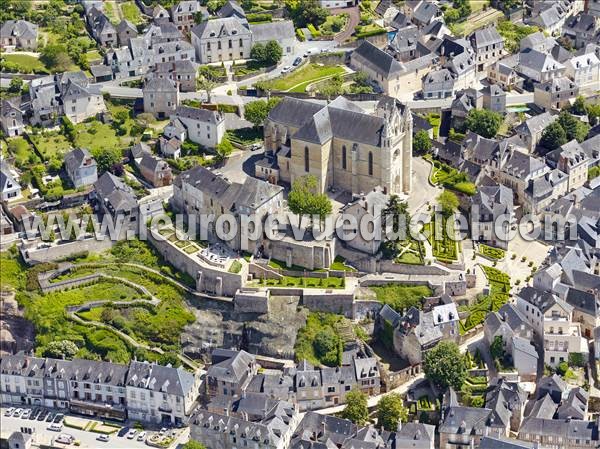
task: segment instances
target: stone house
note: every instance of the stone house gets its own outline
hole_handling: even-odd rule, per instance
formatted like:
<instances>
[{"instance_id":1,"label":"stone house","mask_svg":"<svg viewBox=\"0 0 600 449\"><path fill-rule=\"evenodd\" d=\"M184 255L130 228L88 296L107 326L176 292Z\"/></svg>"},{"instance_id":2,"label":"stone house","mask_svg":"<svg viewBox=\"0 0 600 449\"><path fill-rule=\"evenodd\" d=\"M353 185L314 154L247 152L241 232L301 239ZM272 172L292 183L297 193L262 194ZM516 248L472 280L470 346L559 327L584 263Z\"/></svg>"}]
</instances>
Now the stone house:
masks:
<instances>
[{"instance_id":1,"label":"stone house","mask_svg":"<svg viewBox=\"0 0 600 449\"><path fill-rule=\"evenodd\" d=\"M177 28L183 32L187 32L195 25L195 16L201 11L200 6L200 2L197 0L183 0L173 5L170 10L171 20L177 27Z\"/></svg>"},{"instance_id":2,"label":"stone house","mask_svg":"<svg viewBox=\"0 0 600 449\"><path fill-rule=\"evenodd\" d=\"M292 54L294 52L296 44L296 36L294 26L292 20L280 20L266 23L249 24L249 28L252 35L252 45L255 45L259 43L264 44L274 39L281 46L284 56Z\"/></svg>"},{"instance_id":3,"label":"stone house","mask_svg":"<svg viewBox=\"0 0 600 449\"><path fill-rule=\"evenodd\" d=\"M566 75L574 81L575 85L581 87L590 84L598 83L600 80L600 60L594 52L590 52L581 55L575 56L565 62L566 71Z\"/></svg>"},{"instance_id":4,"label":"stone house","mask_svg":"<svg viewBox=\"0 0 600 449\"><path fill-rule=\"evenodd\" d=\"M33 437L31 433L24 433L23 428L21 432L17 431L12 432L8 438L7 445L8 449L31 449L33 442Z\"/></svg>"},{"instance_id":5,"label":"stone house","mask_svg":"<svg viewBox=\"0 0 600 449\"><path fill-rule=\"evenodd\" d=\"M357 71L362 71L366 73L370 79L379 85L385 94L395 97L400 93L400 88L404 88L400 81L400 76L402 72L402 65L391 55L378 48L365 39L351 54L350 57L350 66Z\"/></svg>"},{"instance_id":6,"label":"stone house","mask_svg":"<svg viewBox=\"0 0 600 449\"><path fill-rule=\"evenodd\" d=\"M86 17L87 23L92 35L101 46L106 47L113 47L118 45L118 35L116 29L105 14L94 6L87 12Z\"/></svg>"},{"instance_id":7,"label":"stone house","mask_svg":"<svg viewBox=\"0 0 600 449\"><path fill-rule=\"evenodd\" d=\"M210 396L227 396L235 398L242 396L252 378L256 375L258 367L254 356L242 350L238 351L218 349L212 352L211 356L212 360L212 364L207 370L205 383L207 392Z\"/></svg>"},{"instance_id":8,"label":"stone house","mask_svg":"<svg viewBox=\"0 0 600 449\"><path fill-rule=\"evenodd\" d=\"M35 51L37 48L38 26L25 20L6 20L0 27L0 48L14 47L21 50Z\"/></svg>"},{"instance_id":9,"label":"stone house","mask_svg":"<svg viewBox=\"0 0 600 449\"><path fill-rule=\"evenodd\" d=\"M97 165L95 160L86 148L76 148L65 155L65 169L71 181L76 188L93 184L97 181Z\"/></svg>"},{"instance_id":10,"label":"stone house","mask_svg":"<svg viewBox=\"0 0 600 449\"><path fill-rule=\"evenodd\" d=\"M137 419L143 422L151 422L161 425L185 425L188 421L196 404L196 400L200 393L201 382L199 372L191 373L182 368L174 368L163 366L153 363L132 361L129 366L125 385L127 400L128 419Z\"/></svg>"},{"instance_id":11,"label":"stone house","mask_svg":"<svg viewBox=\"0 0 600 449\"><path fill-rule=\"evenodd\" d=\"M506 92L500 88L500 86L496 84L493 84L486 86L482 89L483 101L483 107L485 108L504 115L506 112Z\"/></svg>"},{"instance_id":12,"label":"stone house","mask_svg":"<svg viewBox=\"0 0 600 449\"><path fill-rule=\"evenodd\" d=\"M364 220L371 220L375 229L382 227L382 219L384 211L388 203L388 196L383 193L380 189L374 189L343 208L342 213L355 217L357 221L356 234L352 239L346 241L346 245L351 248L374 256L379 250L381 243L381 239L374 238L364 239L360 232L360 223Z\"/></svg>"},{"instance_id":13,"label":"stone house","mask_svg":"<svg viewBox=\"0 0 600 449\"><path fill-rule=\"evenodd\" d=\"M196 52L197 61L202 64L224 61L243 59L249 59L251 49L253 44L252 37L252 33L249 28L246 21L235 17L225 17L206 21L194 27L191 32L192 43Z\"/></svg>"},{"instance_id":14,"label":"stone house","mask_svg":"<svg viewBox=\"0 0 600 449\"><path fill-rule=\"evenodd\" d=\"M96 200L97 210L110 215L114 218L121 216L125 217L128 221L133 222L137 221L138 211L137 199L132 189L119 178L109 172L105 172L102 176L100 176L94 185L95 190L91 196Z\"/></svg>"},{"instance_id":15,"label":"stone house","mask_svg":"<svg viewBox=\"0 0 600 449\"><path fill-rule=\"evenodd\" d=\"M523 390L518 382L510 382L503 378L498 377L491 380L485 395L485 407L494 411L494 422L503 425L511 431L517 432L521 424L525 410L525 406L528 400L528 393Z\"/></svg>"},{"instance_id":16,"label":"stone house","mask_svg":"<svg viewBox=\"0 0 600 449\"><path fill-rule=\"evenodd\" d=\"M171 123L175 123L180 122L185 129L187 139L206 148L215 148L221 141L225 134L225 119L223 114L217 111L213 111L206 109L196 108L185 106L178 106L171 116Z\"/></svg>"},{"instance_id":17,"label":"stone house","mask_svg":"<svg viewBox=\"0 0 600 449\"><path fill-rule=\"evenodd\" d=\"M488 27L477 29L470 37L470 41L476 56L477 72L484 72L489 66L493 64L501 58L503 54L504 40L493 25Z\"/></svg>"},{"instance_id":18,"label":"stone house","mask_svg":"<svg viewBox=\"0 0 600 449\"><path fill-rule=\"evenodd\" d=\"M162 119L168 117L175 111L179 104L179 92L177 83L169 79L151 78L144 83L143 92L143 96L144 112L150 113L154 114L157 118Z\"/></svg>"},{"instance_id":19,"label":"stone house","mask_svg":"<svg viewBox=\"0 0 600 449\"><path fill-rule=\"evenodd\" d=\"M153 187L161 187L171 185L172 181L172 174L170 166L166 161L156 157L150 153L144 153L140 157L135 159L135 163L144 179L150 183Z\"/></svg>"},{"instance_id":20,"label":"stone house","mask_svg":"<svg viewBox=\"0 0 600 449\"><path fill-rule=\"evenodd\" d=\"M539 83L544 83L563 76L565 72L565 66L553 58L550 54L541 52L530 48L528 48L520 52L519 57L519 61L517 69L521 74L533 81Z\"/></svg>"},{"instance_id":21,"label":"stone house","mask_svg":"<svg viewBox=\"0 0 600 449\"><path fill-rule=\"evenodd\" d=\"M197 67L192 60L187 59L185 60L170 62L161 62L157 63L147 76L148 78L153 77L169 79L179 84L180 92L196 92L196 83Z\"/></svg>"},{"instance_id":22,"label":"stone house","mask_svg":"<svg viewBox=\"0 0 600 449\"><path fill-rule=\"evenodd\" d=\"M520 139L526 146L529 152L533 152L536 148L545 128L556 120L559 117L548 112L544 112L544 113L534 116L526 120L515 128L515 131Z\"/></svg>"},{"instance_id":23,"label":"stone house","mask_svg":"<svg viewBox=\"0 0 600 449\"><path fill-rule=\"evenodd\" d=\"M470 88L476 84L477 73L475 53L469 41L464 38L453 37L446 34L435 52L439 57L441 66L451 71L455 79L455 90L462 90Z\"/></svg>"},{"instance_id":24,"label":"stone house","mask_svg":"<svg viewBox=\"0 0 600 449\"><path fill-rule=\"evenodd\" d=\"M513 194L512 190L502 185L491 182L487 185L481 185L478 189L477 193L472 197L470 219L471 217L471 224L472 240L477 241L484 242L488 245L501 248L506 250L508 248L510 227L514 221L514 211ZM497 223L503 225L501 230L497 229Z\"/></svg>"},{"instance_id":25,"label":"stone house","mask_svg":"<svg viewBox=\"0 0 600 449\"><path fill-rule=\"evenodd\" d=\"M485 320L484 327L484 335L487 343L491 345L497 336L502 337L503 346L505 351L510 357L514 366L522 379L532 380L537 377L538 355L536 349L531 343L534 338L533 333L533 329L523 314L512 304L506 304L497 312L488 314Z\"/></svg>"},{"instance_id":26,"label":"stone house","mask_svg":"<svg viewBox=\"0 0 600 449\"><path fill-rule=\"evenodd\" d=\"M117 25L116 29L118 40L118 42L121 47L128 46L130 38L134 38L138 36L137 28L132 23L124 19Z\"/></svg>"},{"instance_id":27,"label":"stone house","mask_svg":"<svg viewBox=\"0 0 600 449\"><path fill-rule=\"evenodd\" d=\"M296 395L296 400L301 411L325 407L325 394L322 383L321 372L306 360L302 360L297 366L294 387Z\"/></svg>"},{"instance_id":28,"label":"stone house","mask_svg":"<svg viewBox=\"0 0 600 449\"><path fill-rule=\"evenodd\" d=\"M325 106L306 101L286 97L270 111L265 124L265 147L267 154L276 155L281 180L292 183L298 178L310 174L317 178L319 191L324 192L331 188L356 193L371 191L380 185L387 194L409 193L411 189L412 143L412 116L409 109L392 99L380 102L374 115L370 115L358 106L342 97L336 99Z\"/></svg>"},{"instance_id":29,"label":"stone house","mask_svg":"<svg viewBox=\"0 0 600 449\"><path fill-rule=\"evenodd\" d=\"M0 199L3 201L13 201L22 197L20 186L8 165L0 162Z\"/></svg>"},{"instance_id":30,"label":"stone house","mask_svg":"<svg viewBox=\"0 0 600 449\"><path fill-rule=\"evenodd\" d=\"M36 405L41 406L43 403L43 375L45 367L45 359L36 357L26 356L22 353L14 355L8 355L3 357L0 361L0 372L2 375L2 383L0 386L1 399L3 404L29 405Z\"/></svg>"},{"instance_id":31,"label":"stone house","mask_svg":"<svg viewBox=\"0 0 600 449\"><path fill-rule=\"evenodd\" d=\"M579 93L579 86L573 81L568 78L563 76L541 83L535 84L534 89L534 103L542 109L546 111L551 110L559 111L572 105Z\"/></svg>"},{"instance_id":32,"label":"stone house","mask_svg":"<svg viewBox=\"0 0 600 449\"><path fill-rule=\"evenodd\" d=\"M598 30L598 18L586 13L581 13L577 15L568 17L562 28L562 33L573 42L573 46L576 50L582 48L589 43L593 41Z\"/></svg>"},{"instance_id":33,"label":"stone house","mask_svg":"<svg viewBox=\"0 0 600 449\"><path fill-rule=\"evenodd\" d=\"M558 155L557 168L568 175L568 191L573 191L583 186L587 180L587 175L590 161L578 142L574 139L560 147L560 154Z\"/></svg>"},{"instance_id":34,"label":"stone house","mask_svg":"<svg viewBox=\"0 0 600 449\"><path fill-rule=\"evenodd\" d=\"M423 79L422 85L423 99L442 99L454 97L455 87L455 83L456 81L454 76L451 71L445 68L429 72Z\"/></svg>"},{"instance_id":35,"label":"stone house","mask_svg":"<svg viewBox=\"0 0 600 449\"><path fill-rule=\"evenodd\" d=\"M553 367L564 361L568 361L568 353L581 353L585 360L588 356L588 342L583 338L580 325L572 321L573 307L551 293L541 291L532 287L525 287L517 295L517 307L530 323L534 330L534 335L537 341L543 341L544 355L544 363Z\"/></svg>"},{"instance_id":36,"label":"stone house","mask_svg":"<svg viewBox=\"0 0 600 449\"><path fill-rule=\"evenodd\" d=\"M518 63L517 58L511 56L511 57L503 59L492 64L488 68L488 75L487 77L490 83L496 84L505 90L510 90L522 86L524 80L517 72L516 68Z\"/></svg>"},{"instance_id":37,"label":"stone house","mask_svg":"<svg viewBox=\"0 0 600 449\"><path fill-rule=\"evenodd\" d=\"M7 137L12 137L22 135L25 127L23 119L23 113L20 108L16 103L21 102L19 101L2 100L0 111L0 124L2 130Z\"/></svg>"},{"instance_id":38,"label":"stone house","mask_svg":"<svg viewBox=\"0 0 600 449\"><path fill-rule=\"evenodd\" d=\"M184 40L176 40L178 41L161 42L152 44L151 50L154 56L153 62L163 62L161 63L190 60L194 62L196 58L194 48L191 44Z\"/></svg>"}]
</instances>

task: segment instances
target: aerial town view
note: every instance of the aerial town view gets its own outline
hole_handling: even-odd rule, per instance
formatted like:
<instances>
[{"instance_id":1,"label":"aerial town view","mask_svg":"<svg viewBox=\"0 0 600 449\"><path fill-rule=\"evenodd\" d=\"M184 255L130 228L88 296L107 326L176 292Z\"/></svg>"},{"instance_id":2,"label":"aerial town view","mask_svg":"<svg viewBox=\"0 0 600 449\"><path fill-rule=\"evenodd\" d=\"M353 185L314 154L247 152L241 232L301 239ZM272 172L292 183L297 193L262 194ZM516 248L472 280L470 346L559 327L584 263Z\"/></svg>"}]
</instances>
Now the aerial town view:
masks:
<instances>
[{"instance_id":1,"label":"aerial town view","mask_svg":"<svg viewBox=\"0 0 600 449\"><path fill-rule=\"evenodd\" d=\"M0 11L0 448L330 449L600 449L600 0L1 0Z\"/></svg>"}]
</instances>

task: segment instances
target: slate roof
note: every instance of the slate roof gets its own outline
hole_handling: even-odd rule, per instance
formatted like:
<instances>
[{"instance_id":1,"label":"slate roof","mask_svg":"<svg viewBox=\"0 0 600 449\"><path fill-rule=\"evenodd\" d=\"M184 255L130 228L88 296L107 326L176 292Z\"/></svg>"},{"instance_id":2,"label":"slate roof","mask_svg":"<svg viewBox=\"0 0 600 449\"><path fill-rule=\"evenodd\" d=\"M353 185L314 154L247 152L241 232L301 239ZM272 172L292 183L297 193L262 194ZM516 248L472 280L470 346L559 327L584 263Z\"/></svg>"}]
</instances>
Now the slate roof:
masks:
<instances>
[{"instance_id":1,"label":"slate roof","mask_svg":"<svg viewBox=\"0 0 600 449\"><path fill-rule=\"evenodd\" d=\"M21 353L4 355L0 361L0 373L6 375L14 375L26 377L42 377L45 369L45 359L43 358L33 357L27 356L20 352Z\"/></svg>"},{"instance_id":2,"label":"slate roof","mask_svg":"<svg viewBox=\"0 0 600 449\"><path fill-rule=\"evenodd\" d=\"M109 172L105 172L102 176L100 176L94 185L97 197L110 206L114 212L127 211L134 209L137 205L137 201L133 190L120 179Z\"/></svg>"},{"instance_id":3,"label":"slate roof","mask_svg":"<svg viewBox=\"0 0 600 449\"><path fill-rule=\"evenodd\" d=\"M197 108L185 106L178 106L175 111L174 116L181 117L193 120L216 125L217 124L224 120L223 116L219 112L213 111L207 109Z\"/></svg>"},{"instance_id":4,"label":"slate roof","mask_svg":"<svg viewBox=\"0 0 600 449\"><path fill-rule=\"evenodd\" d=\"M226 17L224 18L219 18L205 21L193 27L191 31L193 33L200 39L205 39L235 36L241 36L251 34L247 24L236 17Z\"/></svg>"},{"instance_id":5,"label":"slate roof","mask_svg":"<svg viewBox=\"0 0 600 449\"><path fill-rule=\"evenodd\" d=\"M514 151L502 169L503 172L519 178L525 178L535 173L542 171L546 166L542 161L528 154L523 153L519 151Z\"/></svg>"},{"instance_id":6,"label":"slate roof","mask_svg":"<svg viewBox=\"0 0 600 449\"><path fill-rule=\"evenodd\" d=\"M202 166L197 166L183 172L176 178L179 183L185 182L191 185L195 188L215 198L221 197L226 191L230 187L230 183L223 177Z\"/></svg>"},{"instance_id":7,"label":"slate roof","mask_svg":"<svg viewBox=\"0 0 600 449\"><path fill-rule=\"evenodd\" d=\"M411 26L412 24L409 18L401 12L398 12L394 17L390 23L390 26L396 28L399 32L406 27Z\"/></svg>"},{"instance_id":8,"label":"slate roof","mask_svg":"<svg viewBox=\"0 0 600 449\"><path fill-rule=\"evenodd\" d=\"M215 378L220 381L224 381L233 383L237 383L241 382L243 377L246 373L250 365L254 363L254 356L242 350L234 352L236 353L231 357L214 364L209 367L207 371L207 376L210 377Z\"/></svg>"},{"instance_id":9,"label":"slate roof","mask_svg":"<svg viewBox=\"0 0 600 449\"><path fill-rule=\"evenodd\" d=\"M369 68L385 78L390 78L398 73L402 72L402 67L399 62L390 55L377 47L368 41L364 40L354 51L351 57L354 58L358 57L364 65L368 66Z\"/></svg>"},{"instance_id":10,"label":"slate roof","mask_svg":"<svg viewBox=\"0 0 600 449\"><path fill-rule=\"evenodd\" d=\"M447 69L443 68L438 70L432 71L427 74L423 80L422 89L424 93L436 91L446 91L454 89L455 79L452 73Z\"/></svg>"},{"instance_id":11,"label":"slate roof","mask_svg":"<svg viewBox=\"0 0 600 449\"><path fill-rule=\"evenodd\" d=\"M479 445L479 449L537 449L536 443L532 443L513 439L492 437L487 436L482 438Z\"/></svg>"},{"instance_id":12,"label":"slate roof","mask_svg":"<svg viewBox=\"0 0 600 449\"><path fill-rule=\"evenodd\" d=\"M414 10L413 15L414 20L421 23L426 24L430 23L433 19L441 14L441 11L437 5L428 1L424 1Z\"/></svg>"},{"instance_id":13,"label":"slate roof","mask_svg":"<svg viewBox=\"0 0 600 449\"><path fill-rule=\"evenodd\" d=\"M482 49L487 46L490 46L494 44L502 44L504 41L502 37L497 31L495 26L490 26L478 29L471 35L470 39L474 49L477 51L478 49Z\"/></svg>"},{"instance_id":14,"label":"slate roof","mask_svg":"<svg viewBox=\"0 0 600 449\"><path fill-rule=\"evenodd\" d=\"M128 366L101 361L78 359L72 359L69 379L81 382L97 383L123 387L125 386L128 369Z\"/></svg>"},{"instance_id":15,"label":"slate roof","mask_svg":"<svg viewBox=\"0 0 600 449\"><path fill-rule=\"evenodd\" d=\"M552 419L554 416L558 407L549 394L544 394L542 397L536 400L528 416L529 417L547 419Z\"/></svg>"},{"instance_id":16,"label":"slate roof","mask_svg":"<svg viewBox=\"0 0 600 449\"><path fill-rule=\"evenodd\" d=\"M567 310L572 308L553 294L530 286L525 286L517 295L523 300L537 307L543 313L556 304L559 304Z\"/></svg>"},{"instance_id":17,"label":"slate roof","mask_svg":"<svg viewBox=\"0 0 600 449\"><path fill-rule=\"evenodd\" d=\"M294 39L295 35L295 31L293 23L291 20L281 20L272 22L255 24L249 24L249 27L252 34L253 43L259 42L263 42L271 40L275 40L281 43L283 40Z\"/></svg>"},{"instance_id":18,"label":"slate roof","mask_svg":"<svg viewBox=\"0 0 600 449\"><path fill-rule=\"evenodd\" d=\"M598 441L598 428L594 421L587 421L564 419L566 420L552 419L528 418L523 421L518 434L529 435L529 438L534 438L538 435L545 438L552 437L563 438L565 442L572 439L589 440L593 442Z\"/></svg>"},{"instance_id":19,"label":"slate roof","mask_svg":"<svg viewBox=\"0 0 600 449\"><path fill-rule=\"evenodd\" d=\"M543 90L547 92L561 92L578 88L577 87L576 84L568 78L563 76L564 77L556 77L551 80L547 81L543 83L538 83L535 85L535 89Z\"/></svg>"},{"instance_id":20,"label":"slate roof","mask_svg":"<svg viewBox=\"0 0 600 449\"><path fill-rule=\"evenodd\" d=\"M439 425L438 430L440 433L474 435L484 435L487 427L492 427L492 423L489 422L492 415L492 410L487 408L478 408L458 406L450 406L446 412L444 419ZM499 424L494 426L500 426L500 422Z\"/></svg>"},{"instance_id":21,"label":"slate roof","mask_svg":"<svg viewBox=\"0 0 600 449\"><path fill-rule=\"evenodd\" d=\"M232 0L228 0L217 12L217 16L222 17L230 17L235 16L241 18L245 18L246 16L244 11L242 7L236 2Z\"/></svg>"},{"instance_id":22,"label":"slate roof","mask_svg":"<svg viewBox=\"0 0 600 449\"><path fill-rule=\"evenodd\" d=\"M473 205L479 206L480 210L480 214L492 215L493 217L497 217L503 214L511 213L514 205L513 202L513 194L512 190L500 184L494 185L480 186L472 201Z\"/></svg>"},{"instance_id":23,"label":"slate roof","mask_svg":"<svg viewBox=\"0 0 600 449\"><path fill-rule=\"evenodd\" d=\"M153 363L133 361L129 364L129 369L126 381L126 385L151 391L159 392L184 397L188 395L194 386L194 375L182 368L174 368L170 366L164 366Z\"/></svg>"},{"instance_id":24,"label":"slate roof","mask_svg":"<svg viewBox=\"0 0 600 449\"><path fill-rule=\"evenodd\" d=\"M143 88L143 91L162 92L171 92L177 89L176 83L170 79L164 78L151 78L146 81Z\"/></svg>"},{"instance_id":25,"label":"slate roof","mask_svg":"<svg viewBox=\"0 0 600 449\"><path fill-rule=\"evenodd\" d=\"M400 428L393 436L395 443L395 448L431 449L431 444L435 437L435 426L416 422L408 422L406 423L402 423Z\"/></svg>"},{"instance_id":26,"label":"slate roof","mask_svg":"<svg viewBox=\"0 0 600 449\"><path fill-rule=\"evenodd\" d=\"M548 112L544 112L544 113L534 116L528 119L516 127L515 126L515 131L520 134L533 135L540 133L550 124L554 122L558 117L557 115L553 115Z\"/></svg>"},{"instance_id":27,"label":"slate roof","mask_svg":"<svg viewBox=\"0 0 600 449\"><path fill-rule=\"evenodd\" d=\"M0 27L0 38L4 38L15 37L21 39L37 39L38 26L30 22L23 20L6 20Z\"/></svg>"},{"instance_id":28,"label":"slate roof","mask_svg":"<svg viewBox=\"0 0 600 449\"><path fill-rule=\"evenodd\" d=\"M96 162L88 150L84 148L76 148L66 154L64 158L65 162L65 166L68 172L72 173L82 166L83 162L87 159L91 159L91 166L95 166Z\"/></svg>"},{"instance_id":29,"label":"slate roof","mask_svg":"<svg viewBox=\"0 0 600 449\"><path fill-rule=\"evenodd\" d=\"M519 65L530 69L539 73L543 73L555 70L565 69L564 65L557 61L551 55L529 48L528 48L520 52L519 57Z\"/></svg>"}]
</instances>

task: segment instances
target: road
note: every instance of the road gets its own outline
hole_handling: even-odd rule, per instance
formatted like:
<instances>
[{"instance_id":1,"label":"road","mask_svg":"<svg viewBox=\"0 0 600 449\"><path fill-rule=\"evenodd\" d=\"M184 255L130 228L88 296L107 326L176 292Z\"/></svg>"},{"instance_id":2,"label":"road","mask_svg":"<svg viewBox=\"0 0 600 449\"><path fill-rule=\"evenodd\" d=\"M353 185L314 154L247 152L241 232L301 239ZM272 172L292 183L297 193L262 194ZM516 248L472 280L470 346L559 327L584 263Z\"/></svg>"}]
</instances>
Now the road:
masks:
<instances>
[{"instance_id":1,"label":"road","mask_svg":"<svg viewBox=\"0 0 600 449\"><path fill-rule=\"evenodd\" d=\"M375 407L384 396L391 393L405 394L416 383L423 379L425 374L421 373L414 377L409 381L383 394L370 397L367 402L369 408ZM472 350L480 344L483 340L484 334L480 332L469 338L467 341L460 345L461 352L465 351L468 349ZM339 413L344 410L345 405L338 405L340 406L331 407L313 411L319 414L327 415Z\"/></svg>"}]
</instances>

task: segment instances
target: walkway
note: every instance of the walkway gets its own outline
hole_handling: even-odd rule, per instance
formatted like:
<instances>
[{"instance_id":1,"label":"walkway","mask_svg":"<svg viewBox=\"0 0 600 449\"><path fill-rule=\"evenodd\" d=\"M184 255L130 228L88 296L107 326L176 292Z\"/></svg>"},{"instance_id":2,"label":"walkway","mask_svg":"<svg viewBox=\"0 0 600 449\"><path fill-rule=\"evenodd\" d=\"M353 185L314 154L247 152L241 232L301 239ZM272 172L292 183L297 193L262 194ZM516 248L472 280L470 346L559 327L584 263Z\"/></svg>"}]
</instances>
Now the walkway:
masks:
<instances>
[{"instance_id":1,"label":"walkway","mask_svg":"<svg viewBox=\"0 0 600 449\"><path fill-rule=\"evenodd\" d=\"M339 43L343 43L351 37L356 27L360 21L360 11L358 5L350 8L336 8L331 10L331 15L337 14L341 14L345 13L349 15L348 20L344 29L333 38Z\"/></svg>"}]
</instances>

